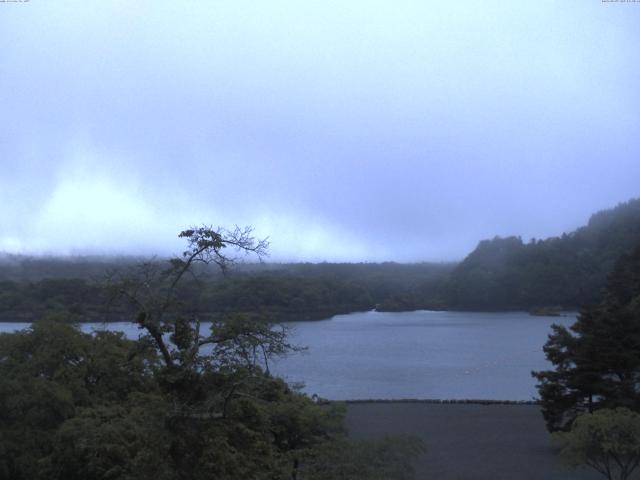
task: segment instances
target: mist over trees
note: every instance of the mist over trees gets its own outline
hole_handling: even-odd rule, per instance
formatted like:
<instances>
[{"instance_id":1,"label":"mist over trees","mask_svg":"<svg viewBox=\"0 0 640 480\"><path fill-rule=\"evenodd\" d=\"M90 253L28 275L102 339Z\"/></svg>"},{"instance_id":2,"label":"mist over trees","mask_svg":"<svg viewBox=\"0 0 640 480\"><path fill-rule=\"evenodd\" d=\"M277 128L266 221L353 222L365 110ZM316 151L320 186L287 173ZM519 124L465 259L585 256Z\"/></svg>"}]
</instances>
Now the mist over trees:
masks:
<instances>
[{"instance_id":1,"label":"mist over trees","mask_svg":"<svg viewBox=\"0 0 640 480\"><path fill-rule=\"evenodd\" d=\"M444 302L449 308L486 310L499 309L530 309L538 307L556 307L568 309L596 303L600 300L607 276L620 256L631 251L640 241L640 198L594 214L586 225L573 232L544 240L535 240L525 243L518 237L486 239L454 269L446 284Z\"/></svg>"},{"instance_id":2,"label":"mist over trees","mask_svg":"<svg viewBox=\"0 0 640 480\"><path fill-rule=\"evenodd\" d=\"M519 237L496 238L482 241L461 263L355 263L241 264L223 281L221 273L210 266L200 265L194 269L206 281L202 289L187 278L181 285L182 293L200 313L214 318L231 310L263 315L276 320L309 320L325 318L338 314L375 309L382 311L400 311L424 309L475 310L548 310L577 309L584 305L597 303L601 299L607 276L619 256L627 253L640 242L640 198L594 214L585 226L562 236L525 242ZM82 321L119 320L127 313L115 306L105 309L106 295L101 283L105 270L130 267L141 260L131 257L38 258L4 255L0 260L0 319L9 320L41 318L48 314L62 311ZM165 260L158 258L149 262L160 264Z\"/></svg>"},{"instance_id":3,"label":"mist over trees","mask_svg":"<svg viewBox=\"0 0 640 480\"><path fill-rule=\"evenodd\" d=\"M427 289L432 285L440 285L452 268L452 264L337 264L324 263L320 264L253 264L239 265L223 279L214 269L198 268L203 283L197 286L191 278L186 278L180 288L181 294L190 301L194 309L212 318L231 311L259 314L275 320L310 320L326 318L337 314L369 310L381 305L386 305L405 294ZM24 258L15 260L27 264L22 277L15 276L13 267L0 267L0 300L0 320L31 320L62 311L79 321L120 320L128 313L119 305L107 305L107 296L102 282L105 270L129 268L136 263L131 259L110 262L106 260L73 262L43 258L41 265L38 259ZM64 277L69 274L77 276Z\"/></svg>"}]
</instances>

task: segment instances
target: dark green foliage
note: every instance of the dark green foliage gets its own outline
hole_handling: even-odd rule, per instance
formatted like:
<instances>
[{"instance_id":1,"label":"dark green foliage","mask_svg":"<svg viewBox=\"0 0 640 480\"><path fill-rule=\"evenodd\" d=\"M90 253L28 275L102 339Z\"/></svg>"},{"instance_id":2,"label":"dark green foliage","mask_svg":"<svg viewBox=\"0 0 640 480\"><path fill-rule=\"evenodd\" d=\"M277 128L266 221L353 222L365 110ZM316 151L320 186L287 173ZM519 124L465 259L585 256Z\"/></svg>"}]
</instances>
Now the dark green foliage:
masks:
<instances>
[{"instance_id":1,"label":"dark green foliage","mask_svg":"<svg viewBox=\"0 0 640 480\"><path fill-rule=\"evenodd\" d=\"M105 332L92 336L84 334L69 325L56 322L38 322L28 331L0 335L0 464L0 472L15 480L39 478L74 478L54 473L55 454L54 449L61 428L88 410L116 404L126 410L132 392L144 396L153 395L157 390L152 377L154 358L143 355L131 356L135 345L117 333Z\"/></svg>"},{"instance_id":2,"label":"dark green foliage","mask_svg":"<svg viewBox=\"0 0 640 480\"><path fill-rule=\"evenodd\" d=\"M4 317L10 320L24 319L29 320L41 318L54 313L63 313L66 319L98 319L107 317L106 298L104 291L97 283L79 279L50 278L32 282L0 281L0 318Z\"/></svg>"},{"instance_id":3,"label":"dark green foliage","mask_svg":"<svg viewBox=\"0 0 640 480\"><path fill-rule=\"evenodd\" d=\"M242 312L250 313L257 312L277 320L300 320L325 318L340 313L368 310L373 308L373 300L367 291L359 285L335 279L325 278L302 278L289 275L261 274L257 275L235 277L212 284L203 291L198 303L200 310L213 313Z\"/></svg>"},{"instance_id":4,"label":"dark green foliage","mask_svg":"<svg viewBox=\"0 0 640 480\"><path fill-rule=\"evenodd\" d=\"M230 374L208 367L192 374L189 382L181 384L178 391L176 381L167 382L168 372L155 352L116 333L84 334L70 324L46 321L35 323L31 329L13 334L0 334L0 480L23 480L146 479L163 480L238 479L289 479L296 463L305 473L304 478L325 478L326 465L317 459L341 460L333 467L355 472L339 478L408 478L411 469L406 465L418 450L406 447L407 441L386 441L381 444L352 444L345 439L342 424L343 409L338 405L319 405L291 389L281 380L236 366ZM362 471L377 472L375 476L362 476Z\"/></svg>"},{"instance_id":5,"label":"dark green foliage","mask_svg":"<svg viewBox=\"0 0 640 480\"><path fill-rule=\"evenodd\" d=\"M313 279L318 277L342 280L361 287L368 292L377 310L383 311L394 310L410 310L416 308L431 308L440 304L442 299L441 287L451 271L455 267L455 263L427 263L401 264L392 262L378 263L337 264L326 263L314 264L298 264L287 266L287 270L291 275Z\"/></svg>"},{"instance_id":6,"label":"dark green foliage","mask_svg":"<svg viewBox=\"0 0 640 480\"><path fill-rule=\"evenodd\" d=\"M325 451L334 442L370 458L385 458L386 478L407 478L397 462L408 460L409 454L397 454L393 443L375 447L375 455L344 439L341 413L336 405L319 405L268 373L269 359L297 350L286 341L286 328L277 328L258 317L237 312L218 315L208 332L200 332L199 311L192 305L195 287L202 286L194 265L214 263L225 270L234 260L231 254L251 252L261 255L267 243L253 240L251 229L215 230L205 226L184 231L179 236L187 239L188 247L181 257L171 259L168 266L146 261L124 272L112 272L108 289L113 299L127 305L142 333L137 341L127 340L117 333L84 334L66 321L35 322L30 329L13 334L0 334L0 480L79 480L90 479L231 480L240 479L271 480L295 478L297 468L304 468L311 479L320 466L310 461L316 448ZM186 289L180 287L189 273L197 280Z\"/></svg>"},{"instance_id":7,"label":"dark green foliage","mask_svg":"<svg viewBox=\"0 0 640 480\"><path fill-rule=\"evenodd\" d=\"M544 348L547 358L554 364L554 370L533 373L539 382L538 387L542 401L544 414L549 430L568 428L578 413L603 408L626 407L636 410L640 409L640 393L638 386L640 379L640 246L630 254L622 256L618 261L610 277L604 300L599 305L584 309L570 331L556 324Z\"/></svg>"},{"instance_id":8,"label":"dark green foliage","mask_svg":"<svg viewBox=\"0 0 640 480\"><path fill-rule=\"evenodd\" d=\"M262 266L255 264L234 271L224 278L204 266L198 265L199 282L186 277L180 287L180 298L202 316L216 317L229 312L258 314L275 321L323 319L337 314L369 310L377 306L381 310L404 310L438 305L436 299L442 297L439 289L451 268L449 264L427 264L405 265L389 263L385 264L306 264ZM0 282L0 320L32 320L58 312L77 321L101 321L121 320L130 316L131 311L120 305L107 303L103 284L82 278L45 278L26 281L6 280ZM65 262L50 264L46 262L48 274L60 264L60 274L70 271L85 278L79 266L74 269L64 268ZM7 268L0 263L0 277ZM29 263L34 269L37 262L33 260Z\"/></svg>"},{"instance_id":9,"label":"dark green foliage","mask_svg":"<svg viewBox=\"0 0 640 480\"><path fill-rule=\"evenodd\" d=\"M178 478L191 480L248 478L263 479L285 478L292 467L295 451L327 440L331 432L331 421L325 424L326 412L301 394L294 392L282 381L271 377L268 372L269 359L297 350L286 341L286 329L274 327L256 316L236 312L219 315L211 325L209 332L200 331L200 310L194 300L205 287L194 266L213 263L224 270L234 262L233 254L254 253L261 257L266 247L265 241L254 241L250 229L214 230L206 226L186 230L179 235L187 239L188 247L180 257L171 259L167 269L154 262L146 262L128 271L111 276L110 291L134 311L136 320L143 333L140 341L155 347L161 366L155 376L162 398L166 402L165 429L170 440L167 455ZM195 279L185 286L183 282L188 278Z\"/></svg>"},{"instance_id":10,"label":"dark green foliage","mask_svg":"<svg viewBox=\"0 0 640 480\"><path fill-rule=\"evenodd\" d=\"M465 309L489 310L504 309L533 309L541 307L556 307L573 308L596 303L600 300L607 276L613 267L615 260L640 243L640 198L622 204L613 209L594 214L587 225L568 235L524 243L518 237L498 238L482 241L478 246L452 273L445 291L445 302L449 307Z\"/></svg>"},{"instance_id":11,"label":"dark green foliage","mask_svg":"<svg viewBox=\"0 0 640 480\"><path fill-rule=\"evenodd\" d=\"M143 258L127 256L123 257L119 256L104 257L98 256L75 256L63 257L41 256L34 257L16 254L9 254L0 252L0 281L31 282L37 282L44 279L51 279L70 278L88 281L103 277L106 269L113 268L125 268L139 263Z\"/></svg>"}]
</instances>

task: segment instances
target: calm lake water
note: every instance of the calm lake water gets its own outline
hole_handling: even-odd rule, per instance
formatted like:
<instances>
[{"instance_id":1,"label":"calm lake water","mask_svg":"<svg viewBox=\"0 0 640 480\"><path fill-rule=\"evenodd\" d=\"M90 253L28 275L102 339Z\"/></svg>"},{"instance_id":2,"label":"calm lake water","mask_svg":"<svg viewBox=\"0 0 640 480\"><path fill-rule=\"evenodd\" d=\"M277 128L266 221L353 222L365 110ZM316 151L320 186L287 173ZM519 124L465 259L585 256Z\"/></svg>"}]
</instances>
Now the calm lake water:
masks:
<instances>
[{"instance_id":1,"label":"calm lake water","mask_svg":"<svg viewBox=\"0 0 640 480\"><path fill-rule=\"evenodd\" d=\"M542 349L553 322L569 326L575 321L575 315L551 318L531 316L524 312L490 313L417 311L396 313L367 312L336 316L330 319L312 322L289 322L293 343L308 347L308 351L273 362L272 370L292 382L303 382L307 393L330 399L469 399L530 400L538 395L530 371L548 368ZM82 324L84 331L107 328L124 331L129 337L136 338L140 330L130 323ZM14 331L29 326L24 323L0 323L0 332Z\"/></svg>"}]
</instances>

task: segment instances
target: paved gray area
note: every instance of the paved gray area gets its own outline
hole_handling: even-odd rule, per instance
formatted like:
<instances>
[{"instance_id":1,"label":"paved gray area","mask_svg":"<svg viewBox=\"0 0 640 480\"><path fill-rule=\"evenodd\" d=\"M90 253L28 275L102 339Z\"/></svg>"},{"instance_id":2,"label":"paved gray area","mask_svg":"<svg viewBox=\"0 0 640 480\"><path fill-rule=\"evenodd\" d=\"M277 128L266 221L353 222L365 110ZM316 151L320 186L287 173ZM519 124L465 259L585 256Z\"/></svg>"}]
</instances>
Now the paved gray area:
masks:
<instances>
[{"instance_id":1,"label":"paved gray area","mask_svg":"<svg viewBox=\"0 0 640 480\"><path fill-rule=\"evenodd\" d=\"M369 438L387 435L404 434L420 436L428 449L416 462L417 479L463 480L595 480L605 478L589 469L573 471L567 469L560 464L550 442L539 407L535 405L494 405L406 403L350 403L347 410L346 421L351 436L355 438Z\"/></svg>"}]
</instances>

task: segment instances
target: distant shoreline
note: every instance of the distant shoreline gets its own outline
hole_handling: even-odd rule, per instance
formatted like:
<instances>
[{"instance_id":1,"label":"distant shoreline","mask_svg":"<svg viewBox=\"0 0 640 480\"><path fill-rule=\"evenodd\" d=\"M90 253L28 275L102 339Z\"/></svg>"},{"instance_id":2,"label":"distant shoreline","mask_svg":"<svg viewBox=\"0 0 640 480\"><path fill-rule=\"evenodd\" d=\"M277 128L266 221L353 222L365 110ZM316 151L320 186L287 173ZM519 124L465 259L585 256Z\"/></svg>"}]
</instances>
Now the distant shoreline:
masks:
<instances>
[{"instance_id":1,"label":"distant shoreline","mask_svg":"<svg viewBox=\"0 0 640 480\"><path fill-rule=\"evenodd\" d=\"M428 404L463 404L486 405L540 405L540 400L511 400L489 399L416 399L412 398L404 399L401 398L397 399L353 399L337 401L326 400L327 403L365 404L376 404L399 403L403 404L407 403Z\"/></svg>"},{"instance_id":2,"label":"distant shoreline","mask_svg":"<svg viewBox=\"0 0 640 480\"><path fill-rule=\"evenodd\" d=\"M544 315L533 313L526 309L507 309L485 310L455 309L426 309L404 310L392 311L371 309L369 310L358 310L329 314L329 316L321 316L324 314L304 314L299 318L291 314L284 314L282 319L272 323L312 322L329 320L336 316L371 312L380 313L407 313L427 311L436 312L469 313L527 313L532 316L537 317L557 317L559 318L573 316L579 314L579 309L560 310L559 314L549 315ZM0 323L31 323L40 319L33 314L17 313L10 314L4 312L0 312ZM86 320L79 320L72 322L81 324L92 323L111 323L126 322L130 321L121 317L113 318L105 318L98 315L89 313ZM215 314L202 314L202 321L211 321L210 317Z\"/></svg>"}]
</instances>

